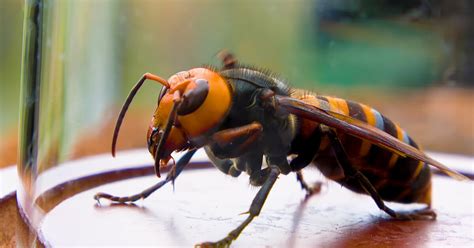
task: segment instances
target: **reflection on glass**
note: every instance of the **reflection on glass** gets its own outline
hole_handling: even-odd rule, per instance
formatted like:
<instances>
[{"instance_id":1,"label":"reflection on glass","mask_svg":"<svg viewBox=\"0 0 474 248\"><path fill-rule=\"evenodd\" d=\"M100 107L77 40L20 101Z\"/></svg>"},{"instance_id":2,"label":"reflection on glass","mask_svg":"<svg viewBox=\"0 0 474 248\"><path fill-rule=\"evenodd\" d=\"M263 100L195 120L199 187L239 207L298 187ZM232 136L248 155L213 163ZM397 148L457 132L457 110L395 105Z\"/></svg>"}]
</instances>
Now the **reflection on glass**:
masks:
<instances>
[{"instance_id":1,"label":"reflection on glass","mask_svg":"<svg viewBox=\"0 0 474 248\"><path fill-rule=\"evenodd\" d=\"M114 85L117 81L117 64L114 42L111 35L116 25L112 18L115 10L112 2L93 3L92 1L36 1L27 1L25 7L23 69L22 69L20 155L18 168L23 187L19 191L18 198L25 213L33 227L37 226L43 213L35 204L36 197L44 191L47 183L41 183L41 176L50 169L76 157L81 147L88 146L81 143L83 139L97 134L105 121L109 118L107 111L112 103L113 97L120 88ZM90 155L99 151L89 151Z\"/></svg>"}]
</instances>

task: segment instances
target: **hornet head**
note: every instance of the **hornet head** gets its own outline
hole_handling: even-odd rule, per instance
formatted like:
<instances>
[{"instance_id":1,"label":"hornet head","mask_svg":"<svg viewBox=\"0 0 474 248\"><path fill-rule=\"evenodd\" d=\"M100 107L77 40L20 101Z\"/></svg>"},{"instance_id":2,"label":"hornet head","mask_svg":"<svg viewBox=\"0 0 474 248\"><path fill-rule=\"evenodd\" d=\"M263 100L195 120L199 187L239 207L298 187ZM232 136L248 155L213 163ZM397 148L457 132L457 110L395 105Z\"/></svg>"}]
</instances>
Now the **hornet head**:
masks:
<instances>
[{"instance_id":1,"label":"hornet head","mask_svg":"<svg viewBox=\"0 0 474 248\"><path fill-rule=\"evenodd\" d=\"M112 144L112 155L115 156L115 148L120 127L126 112L133 98L146 79L156 81L164 86L158 98L158 103L148 129L147 138L148 149L155 160L155 173L160 177L160 167L165 166L171 158L171 153L175 151L179 151L202 146L206 144L209 133L215 130L225 117L230 109L232 97L231 88L224 78L216 72L206 68L195 68L190 70L179 72L172 76L167 80L152 74L147 73L138 81L129 94L123 106L116 123Z\"/></svg>"}]
</instances>

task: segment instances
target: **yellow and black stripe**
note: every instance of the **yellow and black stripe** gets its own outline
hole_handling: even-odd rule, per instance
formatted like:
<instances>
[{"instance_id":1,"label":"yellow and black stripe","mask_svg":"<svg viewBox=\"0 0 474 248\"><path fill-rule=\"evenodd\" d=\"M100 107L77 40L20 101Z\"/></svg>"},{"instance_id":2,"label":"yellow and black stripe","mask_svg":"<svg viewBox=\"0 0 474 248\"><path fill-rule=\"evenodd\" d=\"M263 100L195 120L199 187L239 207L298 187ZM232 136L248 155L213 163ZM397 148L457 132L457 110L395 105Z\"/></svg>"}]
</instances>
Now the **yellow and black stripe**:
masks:
<instances>
[{"instance_id":1,"label":"yellow and black stripe","mask_svg":"<svg viewBox=\"0 0 474 248\"><path fill-rule=\"evenodd\" d=\"M341 133L338 133L339 138L343 144L346 152L353 162L353 166L360 170L376 188L382 199L392 201L405 203L416 202L430 204L431 174L429 166L423 162L406 157L401 157L383 148L379 147L359 138ZM399 125L393 122L378 111L366 105L340 98L310 94L304 94L300 99L319 108L345 115L360 120L385 132L405 143L418 149L420 148ZM332 153L327 145L326 139L319 140L312 135L306 134L305 140L297 143L308 144L317 140L319 149L313 153L318 153L315 161L317 165L323 172L334 170L328 167L335 165L335 159L331 159ZM350 180L344 182L344 185L350 189L359 192L363 192L358 183ZM330 176L328 177L337 181L339 178ZM313 128L312 132L316 132L317 128ZM308 129L304 132L308 133Z\"/></svg>"}]
</instances>

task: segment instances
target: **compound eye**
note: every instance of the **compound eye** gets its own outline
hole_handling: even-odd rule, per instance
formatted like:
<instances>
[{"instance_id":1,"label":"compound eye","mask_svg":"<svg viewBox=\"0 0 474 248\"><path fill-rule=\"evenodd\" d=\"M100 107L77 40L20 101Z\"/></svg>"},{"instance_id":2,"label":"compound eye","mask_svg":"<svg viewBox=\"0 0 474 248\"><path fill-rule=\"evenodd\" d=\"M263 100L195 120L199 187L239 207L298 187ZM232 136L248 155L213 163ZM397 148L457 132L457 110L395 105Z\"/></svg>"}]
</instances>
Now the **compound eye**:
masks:
<instances>
[{"instance_id":1,"label":"compound eye","mask_svg":"<svg viewBox=\"0 0 474 248\"><path fill-rule=\"evenodd\" d=\"M205 79L200 78L195 80L196 86L195 88L187 92L183 95L183 100L180 104L176 112L180 115L186 115L192 113L202 105L208 94L209 90L209 85L207 80Z\"/></svg>"}]
</instances>

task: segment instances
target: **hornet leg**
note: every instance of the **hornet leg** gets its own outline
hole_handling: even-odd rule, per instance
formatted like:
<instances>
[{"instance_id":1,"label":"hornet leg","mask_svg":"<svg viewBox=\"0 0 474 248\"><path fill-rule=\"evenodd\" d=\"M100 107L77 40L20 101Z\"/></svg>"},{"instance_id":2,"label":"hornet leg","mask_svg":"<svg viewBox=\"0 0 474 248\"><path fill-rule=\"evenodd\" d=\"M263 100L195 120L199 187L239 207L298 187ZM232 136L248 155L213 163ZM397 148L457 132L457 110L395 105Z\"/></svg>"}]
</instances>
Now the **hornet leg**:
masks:
<instances>
[{"instance_id":1,"label":"hornet leg","mask_svg":"<svg viewBox=\"0 0 474 248\"><path fill-rule=\"evenodd\" d=\"M306 192L307 197L311 196L311 195L319 193L321 190L322 183L321 182L317 182L311 185L309 184L304 180L302 171L300 170L301 171L297 171L296 174L297 179L301 186L301 188L305 190Z\"/></svg>"},{"instance_id":2,"label":"hornet leg","mask_svg":"<svg viewBox=\"0 0 474 248\"><path fill-rule=\"evenodd\" d=\"M237 151L234 153L241 153L251 144L255 142L262 132L263 128L261 124L257 122L252 123L238 127L226 129L225 130L219 131L212 135L212 140L218 144L219 146L223 147L230 144L238 139L244 138L245 140L237 147Z\"/></svg>"},{"instance_id":3,"label":"hornet leg","mask_svg":"<svg viewBox=\"0 0 474 248\"><path fill-rule=\"evenodd\" d=\"M304 143L297 143L298 147L299 153L297 157L291 160L290 165L291 169L296 172L297 181L300 183L302 189L306 191L308 197L316 193L319 193L321 189L322 183L320 182L313 183L312 185L308 184L304 179L302 169L309 165L316 157L321 143L321 138L323 134L321 127L319 127L315 130L314 130L308 141Z\"/></svg>"},{"instance_id":4,"label":"hornet leg","mask_svg":"<svg viewBox=\"0 0 474 248\"><path fill-rule=\"evenodd\" d=\"M342 168L344 172L346 178L353 178L357 180L360 184L363 189L371 196L379 208L395 219L405 220L424 219L436 219L436 214L431 208L427 208L407 213L403 213L397 212L388 207L387 207L375 188L363 173L356 169L352 166L344 149L341 142L337 136L334 130L329 129L325 131L329 138L332 146L333 151L337 160L339 164Z\"/></svg>"},{"instance_id":5,"label":"hornet leg","mask_svg":"<svg viewBox=\"0 0 474 248\"><path fill-rule=\"evenodd\" d=\"M215 155L208 145L204 147L204 148L207 155L209 159L215 167L217 167L220 171L233 177L237 177L241 174L241 170L237 169L233 160L229 159L221 159L215 156Z\"/></svg>"},{"instance_id":6,"label":"hornet leg","mask_svg":"<svg viewBox=\"0 0 474 248\"><path fill-rule=\"evenodd\" d=\"M170 171L167 176L165 180L163 180L141 192L137 194L129 196L122 197L114 196L104 193L97 193L93 198L98 201L103 198L108 199L114 202L123 203L132 202L136 201L140 199L144 199L157 190L166 184L170 181L174 183L174 181L182 171L189 162L192 157L197 150L190 150L183 155L176 164Z\"/></svg>"},{"instance_id":7,"label":"hornet leg","mask_svg":"<svg viewBox=\"0 0 474 248\"><path fill-rule=\"evenodd\" d=\"M236 177L240 175L241 171L245 171L246 167L243 161L247 161L246 157L250 156L246 152L255 147L255 143L262 133L262 126L259 122L254 122L249 124L237 127L225 129L212 134L211 143L204 148L209 158L218 169L223 172L232 176ZM228 159L226 158L239 157L239 159Z\"/></svg>"},{"instance_id":8,"label":"hornet leg","mask_svg":"<svg viewBox=\"0 0 474 248\"><path fill-rule=\"evenodd\" d=\"M207 242L200 244L196 245L196 247L229 247L233 240L236 240L245 227L257 216L258 216L269 193L273 185L277 179L280 172L277 167L271 167L269 175L265 182L262 186L253 200L251 205L249 211L248 210L249 215L245 221L235 229L230 232L226 237L216 242Z\"/></svg>"},{"instance_id":9,"label":"hornet leg","mask_svg":"<svg viewBox=\"0 0 474 248\"><path fill-rule=\"evenodd\" d=\"M240 156L250 148L260 136L263 130L263 128L261 124L257 122L254 122L243 126L232 128L227 129L219 131L212 135L212 141L216 143L212 145L215 155L219 157L236 157Z\"/></svg>"}]
</instances>

